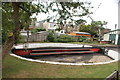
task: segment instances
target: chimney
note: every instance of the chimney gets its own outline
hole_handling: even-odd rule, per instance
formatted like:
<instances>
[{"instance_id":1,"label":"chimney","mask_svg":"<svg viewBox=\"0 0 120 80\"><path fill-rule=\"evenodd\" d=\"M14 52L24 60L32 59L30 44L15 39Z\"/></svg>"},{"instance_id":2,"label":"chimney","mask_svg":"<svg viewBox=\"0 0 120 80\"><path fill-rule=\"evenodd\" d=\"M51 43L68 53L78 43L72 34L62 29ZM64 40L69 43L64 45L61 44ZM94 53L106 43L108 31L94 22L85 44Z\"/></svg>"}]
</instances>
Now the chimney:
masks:
<instances>
[{"instance_id":1,"label":"chimney","mask_svg":"<svg viewBox=\"0 0 120 80\"><path fill-rule=\"evenodd\" d=\"M117 28L117 24L115 24L115 31Z\"/></svg>"}]
</instances>

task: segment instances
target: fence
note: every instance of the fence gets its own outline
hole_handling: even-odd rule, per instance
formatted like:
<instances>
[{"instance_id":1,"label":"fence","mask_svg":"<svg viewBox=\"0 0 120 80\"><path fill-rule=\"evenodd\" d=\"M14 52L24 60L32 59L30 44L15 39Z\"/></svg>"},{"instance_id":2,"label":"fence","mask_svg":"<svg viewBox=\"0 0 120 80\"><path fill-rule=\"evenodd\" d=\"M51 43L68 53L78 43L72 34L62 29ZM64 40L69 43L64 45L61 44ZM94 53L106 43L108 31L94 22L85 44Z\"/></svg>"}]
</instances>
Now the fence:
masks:
<instances>
[{"instance_id":1,"label":"fence","mask_svg":"<svg viewBox=\"0 0 120 80\"><path fill-rule=\"evenodd\" d=\"M36 33L33 33L29 36L28 41L33 41L31 42L36 41L46 41L47 39L48 32L44 31ZM27 41L27 36L23 36L23 41Z\"/></svg>"},{"instance_id":2,"label":"fence","mask_svg":"<svg viewBox=\"0 0 120 80\"><path fill-rule=\"evenodd\" d=\"M103 80L119 80L119 71L115 71L111 74L105 79Z\"/></svg>"},{"instance_id":3,"label":"fence","mask_svg":"<svg viewBox=\"0 0 120 80\"><path fill-rule=\"evenodd\" d=\"M42 32L32 33L31 32L31 36L30 34L28 40L30 42L40 42L47 41L48 32L46 31L40 31ZM83 41L87 39L86 37L76 36L67 35L69 36L70 36L76 41ZM57 33L53 36L56 38L56 37L61 35L65 35L67 34L59 34ZM23 41L27 41L27 36L23 36Z\"/></svg>"}]
</instances>

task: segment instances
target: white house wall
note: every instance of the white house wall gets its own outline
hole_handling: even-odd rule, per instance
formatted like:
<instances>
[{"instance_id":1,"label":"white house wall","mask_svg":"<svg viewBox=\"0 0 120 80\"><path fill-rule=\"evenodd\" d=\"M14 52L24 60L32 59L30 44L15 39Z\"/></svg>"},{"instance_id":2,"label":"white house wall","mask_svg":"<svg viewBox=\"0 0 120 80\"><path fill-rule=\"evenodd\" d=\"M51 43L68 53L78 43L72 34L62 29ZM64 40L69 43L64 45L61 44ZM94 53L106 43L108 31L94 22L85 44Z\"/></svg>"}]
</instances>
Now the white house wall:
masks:
<instances>
[{"instance_id":1,"label":"white house wall","mask_svg":"<svg viewBox=\"0 0 120 80\"><path fill-rule=\"evenodd\" d=\"M105 41L109 41L109 34L104 34L104 39Z\"/></svg>"},{"instance_id":2,"label":"white house wall","mask_svg":"<svg viewBox=\"0 0 120 80\"><path fill-rule=\"evenodd\" d=\"M119 39L120 31L117 31L116 34L115 44L117 45L119 41Z\"/></svg>"},{"instance_id":3,"label":"white house wall","mask_svg":"<svg viewBox=\"0 0 120 80\"><path fill-rule=\"evenodd\" d=\"M116 36L115 42L116 46L118 43L118 39L119 35L117 33Z\"/></svg>"},{"instance_id":4,"label":"white house wall","mask_svg":"<svg viewBox=\"0 0 120 80\"><path fill-rule=\"evenodd\" d=\"M46 21L44 24L43 22L43 26L46 30L47 32L48 30L49 25Z\"/></svg>"}]
</instances>

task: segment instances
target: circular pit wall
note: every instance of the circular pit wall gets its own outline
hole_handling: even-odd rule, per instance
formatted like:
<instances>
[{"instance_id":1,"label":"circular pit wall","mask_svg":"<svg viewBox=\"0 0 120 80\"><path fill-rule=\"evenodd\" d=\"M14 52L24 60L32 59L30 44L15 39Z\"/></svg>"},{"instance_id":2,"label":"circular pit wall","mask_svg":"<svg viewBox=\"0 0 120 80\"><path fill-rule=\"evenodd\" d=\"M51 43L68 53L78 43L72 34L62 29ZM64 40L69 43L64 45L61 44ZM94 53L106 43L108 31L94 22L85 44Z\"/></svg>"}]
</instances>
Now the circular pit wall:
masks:
<instances>
[{"instance_id":1,"label":"circular pit wall","mask_svg":"<svg viewBox=\"0 0 120 80\"><path fill-rule=\"evenodd\" d=\"M102 64L106 64L118 61L118 52L111 50L109 50L107 54L103 55L105 54L99 53L95 53L89 54L91 53L85 54L77 54L63 55L65 54L59 55L55 55L41 56L37 57L29 58L22 57L14 54L10 54L10 55L21 59L24 60L35 62L45 63L54 64L69 65L95 65ZM43 47L64 47L62 46L67 47L82 47L83 45L76 44L60 43L29 43L28 46L28 48ZM13 46L16 48L23 48L23 45L16 45L18 46ZM90 47L92 46L86 45L83 46L86 47Z\"/></svg>"}]
</instances>

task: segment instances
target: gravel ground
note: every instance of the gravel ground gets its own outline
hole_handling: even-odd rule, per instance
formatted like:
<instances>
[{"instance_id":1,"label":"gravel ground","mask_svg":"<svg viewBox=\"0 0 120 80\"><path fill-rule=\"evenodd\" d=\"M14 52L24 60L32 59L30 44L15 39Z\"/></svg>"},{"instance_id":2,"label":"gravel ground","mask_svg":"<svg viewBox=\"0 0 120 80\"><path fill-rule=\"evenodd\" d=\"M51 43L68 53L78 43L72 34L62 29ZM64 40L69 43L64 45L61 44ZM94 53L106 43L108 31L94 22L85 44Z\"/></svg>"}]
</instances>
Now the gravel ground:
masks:
<instances>
[{"instance_id":1,"label":"gravel ground","mask_svg":"<svg viewBox=\"0 0 120 80\"><path fill-rule=\"evenodd\" d=\"M62 62L73 63L84 63L82 62L86 63L90 63L101 62L111 61L112 59L102 54L98 53L95 53L91 54L78 54L74 55L76 54L72 55L74 54L68 55L53 55L45 56L35 57L34 59L40 60L47 61Z\"/></svg>"}]
</instances>

